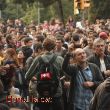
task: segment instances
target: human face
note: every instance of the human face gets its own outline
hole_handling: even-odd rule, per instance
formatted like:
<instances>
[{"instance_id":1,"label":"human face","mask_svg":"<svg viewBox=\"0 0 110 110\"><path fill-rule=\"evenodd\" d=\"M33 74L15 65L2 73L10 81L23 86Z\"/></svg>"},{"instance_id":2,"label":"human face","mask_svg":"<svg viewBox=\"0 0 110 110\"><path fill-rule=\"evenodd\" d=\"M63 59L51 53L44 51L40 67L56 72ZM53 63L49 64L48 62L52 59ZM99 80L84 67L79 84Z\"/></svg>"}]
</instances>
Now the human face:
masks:
<instances>
[{"instance_id":1,"label":"human face","mask_svg":"<svg viewBox=\"0 0 110 110\"><path fill-rule=\"evenodd\" d=\"M79 48L75 50L75 59L77 63L82 63L86 62L87 58L87 56L84 50L80 48Z\"/></svg>"},{"instance_id":2,"label":"human face","mask_svg":"<svg viewBox=\"0 0 110 110\"><path fill-rule=\"evenodd\" d=\"M91 46L93 45L93 38L87 38L88 45Z\"/></svg>"},{"instance_id":3,"label":"human face","mask_svg":"<svg viewBox=\"0 0 110 110\"><path fill-rule=\"evenodd\" d=\"M27 42L26 45L30 47L32 46L33 41L31 40Z\"/></svg>"},{"instance_id":4,"label":"human face","mask_svg":"<svg viewBox=\"0 0 110 110\"><path fill-rule=\"evenodd\" d=\"M95 45L95 50L96 54L101 55L103 55L105 50L105 44L102 42L98 43Z\"/></svg>"},{"instance_id":5,"label":"human face","mask_svg":"<svg viewBox=\"0 0 110 110\"><path fill-rule=\"evenodd\" d=\"M107 51L108 50L109 53L110 51L110 42L108 45Z\"/></svg>"},{"instance_id":6,"label":"human face","mask_svg":"<svg viewBox=\"0 0 110 110\"><path fill-rule=\"evenodd\" d=\"M18 58L24 58L24 55L22 51L19 51L17 55Z\"/></svg>"},{"instance_id":7,"label":"human face","mask_svg":"<svg viewBox=\"0 0 110 110\"><path fill-rule=\"evenodd\" d=\"M62 46L62 41L60 40L56 40L56 48L61 48Z\"/></svg>"}]
</instances>

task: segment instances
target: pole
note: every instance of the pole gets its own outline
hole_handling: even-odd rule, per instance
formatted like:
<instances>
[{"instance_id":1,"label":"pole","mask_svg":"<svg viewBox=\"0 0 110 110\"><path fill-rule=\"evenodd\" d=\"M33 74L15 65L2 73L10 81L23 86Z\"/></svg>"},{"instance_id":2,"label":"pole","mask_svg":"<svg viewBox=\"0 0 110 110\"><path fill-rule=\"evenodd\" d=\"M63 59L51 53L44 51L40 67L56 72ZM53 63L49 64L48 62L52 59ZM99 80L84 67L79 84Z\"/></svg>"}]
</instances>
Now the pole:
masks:
<instances>
[{"instance_id":1,"label":"pole","mask_svg":"<svg viewBox=\"0 0 110 110\"><path fill-rule=\"evenodd\" d=\"M40 5L38 0L38 26L40 23Z\"/></svg>"},{"instance_id":2,"label":"pole","mask_svg":"<svg viewBox=\"0 0 110 110\"><path fill-rule=\"evenodd\" d=\"M83 10L82 13L82 20L85 20L85 10Z\"/></svg>"},{"instance_id":3,"label":"pole","mask_svg":"<svg viewBox=\"0 0 110 110\"><path fill-rule=\"evenodd\" d=\"M0 18L2 18L2 11L0 9Z\"/></svg>"},{"instance_id":4,"label":"pole","mask_svg":"<svg viewBox=\"0 0 110 110\"><path fill-rule=\"evenodd\" d=\"M18 18L18 3L16 4L17 8L17 20Z\"/></svg>"}]
</instances>

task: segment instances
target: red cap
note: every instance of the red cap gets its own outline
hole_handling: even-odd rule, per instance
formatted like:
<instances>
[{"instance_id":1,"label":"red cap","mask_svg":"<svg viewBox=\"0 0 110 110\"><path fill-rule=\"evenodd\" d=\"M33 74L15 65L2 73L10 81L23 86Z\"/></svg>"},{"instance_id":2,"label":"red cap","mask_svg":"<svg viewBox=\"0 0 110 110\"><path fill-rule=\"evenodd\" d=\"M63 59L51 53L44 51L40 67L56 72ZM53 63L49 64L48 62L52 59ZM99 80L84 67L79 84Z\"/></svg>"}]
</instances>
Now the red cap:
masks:
<instances>
[{"instance_id":1,"label":"red cap","mask_svg":"<svg viewBox=\"0 0 110 110\"><path fill-rule=\"evenodd\" d=\"M104 39L104 40L108 38L108 36L106 32L100 32L99 35L100 38Z\"/></svg>"}]
</instances>

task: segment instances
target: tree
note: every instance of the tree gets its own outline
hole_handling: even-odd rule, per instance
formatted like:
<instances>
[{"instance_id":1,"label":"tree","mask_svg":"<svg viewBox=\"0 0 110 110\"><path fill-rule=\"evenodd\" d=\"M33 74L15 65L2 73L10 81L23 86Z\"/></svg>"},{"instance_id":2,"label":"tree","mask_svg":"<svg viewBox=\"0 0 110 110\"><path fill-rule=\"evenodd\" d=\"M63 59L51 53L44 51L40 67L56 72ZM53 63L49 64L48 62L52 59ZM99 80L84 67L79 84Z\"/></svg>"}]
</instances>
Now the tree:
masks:
<instances>
[{"instance_id":1,"label":"tree","mask_svg":"<svg viewBox=\"0 0 110 110\"><path fill-rule=\"evenodd\" d=\"M91 4L90 15L90 20L93 21L97 18L100 19L105 19L110 17L110 12L109 14L110 10L110 1L108 0L104 1L106 0L91 0Z\"/></svg>"},{"instance_id":2,"label":"tree","mask_svg":"<svg viewBox=\"0 0 110 110\"><path fill-rule=\"evenodd\" d=\"M48 7L49 6L55 2L59 0L38 0L39 3L43 4L44 7Z\"/></svg>"},{"instance_id":3,"label":"tree","mask_svg":"<svg viewBox=\"0 0 110 110\"><path fill-rule=\"evenodd\" d=\"M53 17L55 17L56 19L56 17L60 18L61 16L61 12L58 10L60 10L58 4L58 0L3 0L6 5L4 9L3 10L3 18L7 19L10 18L15 18L13 19L19 18L23 18L23 20L25 20L27 24L32 20L33 20L37 21L38 17L38 2L40 2L40 4L39 8L41 8L40 13L41 17L40 21L43 22L45 20L49 20ZM62 8L64 17L65 20L69 15L73 15L73 0L61 0L62 4Z\"/></svg>"},{"instance_id":4,"label":"tree","mask_svg":"<svg viewBox=\"0 0 110 110\"><path fill-rule=\"evenodd\" d=\"M6 6L5 0L3 1L4 0L0 0L0 10L3 10Z\"/></svg>"},{"instance_id":5,"label":"tree","mask_svg":"<svg viewBox=\"0 0 110 110\"><path fill-rule=\"evenodd\" d=\"M25 15L25 13L20 4L15 4L12 3L8 4L6 8L2 11L4 13L2 15L5 20L10 18L13 19L20 18Z\"/></svg>"}]
</instances>

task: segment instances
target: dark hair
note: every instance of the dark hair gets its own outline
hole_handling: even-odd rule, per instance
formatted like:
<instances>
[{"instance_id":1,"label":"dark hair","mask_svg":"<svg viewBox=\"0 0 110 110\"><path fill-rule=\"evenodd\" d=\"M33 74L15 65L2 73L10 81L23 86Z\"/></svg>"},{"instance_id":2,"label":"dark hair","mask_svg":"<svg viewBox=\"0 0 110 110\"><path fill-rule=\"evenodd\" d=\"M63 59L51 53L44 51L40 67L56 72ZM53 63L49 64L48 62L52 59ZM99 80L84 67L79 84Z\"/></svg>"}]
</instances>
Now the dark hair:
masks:
<instances>
[{"instance_id":1,"label":"dark hair","mask_svg":"<svg viewBox=\"0 0 110 110\"><path fill-rule=\"evenodd\" d=\"M43 42L45 38L44 35L37 35L36 37L38 41L39 43L39 41L42 42Z\"/></svg>"},{"instance_id":2,"label":"dark hair","mask_svg":"<svg viewBox=\"0 0 110 110\"><path fill-rule=\"evenodd\" d=\"M88 44L86 37L85 39L84 37L82 42L84 47L86 47Z\"/></svg>"},{"instance_id":3,"label":"dark hair","mask_svg":"<svg viewBox=\"0 0 110 110\"><path fill-rule=\"evenodd\" d=\"M34 51L37 52L38 52L39 49L41 49L42 51L43 47L41 43L38 43L34 45Z\"/></svg>"},{"instance_id":4,"label":"dark hair","mask_svg":"<svg viewBox=\"0 0 110 110\"><path fill-rule=\"evenodd\" d=\"M24 39L23 37L24 44L25 44L32 40L33 39L29 37L25 37Z\"/></svg>"},{"instance_id":5,"label":"dark hair","mask_svg":"<svg viewBox=\"0 0 110 110\"><path fill-rule=\"evenodd\" d=\"M27 58L31 56L33 52L33 51L30 47L26 46L23 46L21 49L21 50L23 53L25 57L25 62L27 59Z\"/></svg>"},{"instance_id":6,"label":"dark hair","mask_svg":"<svg viewBox=\"0 0 110 110\"><path fill-rule=\"evenodd\" d=\"M72 41L79 41L80 39L80 35L75 33L73 33L72 36Z\"/></svg>"},{"instance_id":7,"label":"dark hair","mask_svg":"<svg viewBox=\"0 0 110 110\"><path fill-rule=\"evenodd\" d=\"M1 43L0 45L0 50L3 50L4 48L4 47Z\"/></svg>"},{"instance_id":8,"label":"dark hair","mask_svg":"<svg viewBox=\"0 0 110 110\"><path fill-rule=\"evenodd\" d=\"M56 40L61 40L62 43L64 43L64 40L62 35L58 34L56 36Z\"/></svg>"},{"instance_id":9,"label":"dark hair","mask_svg":"<svg viewBox=\"0 0 110 110\"><path fill-rule=\"evenodd\" d=\"M54 49L56 45L55 40L51 38L46 38L43 43L43 46L45 50L50 51Z\"/></svg>"},{"instance_id":10,"label":"dark hair","mask_svg":"<svg viewBox=\"0 0 110 110\"><path fill-rule=\"evenodd\" d=\"M6 37L6 42L9 43L9 40L13 39L11 38L13 37L9 34L7 34Z\"/></svg>"}]
</instances>

